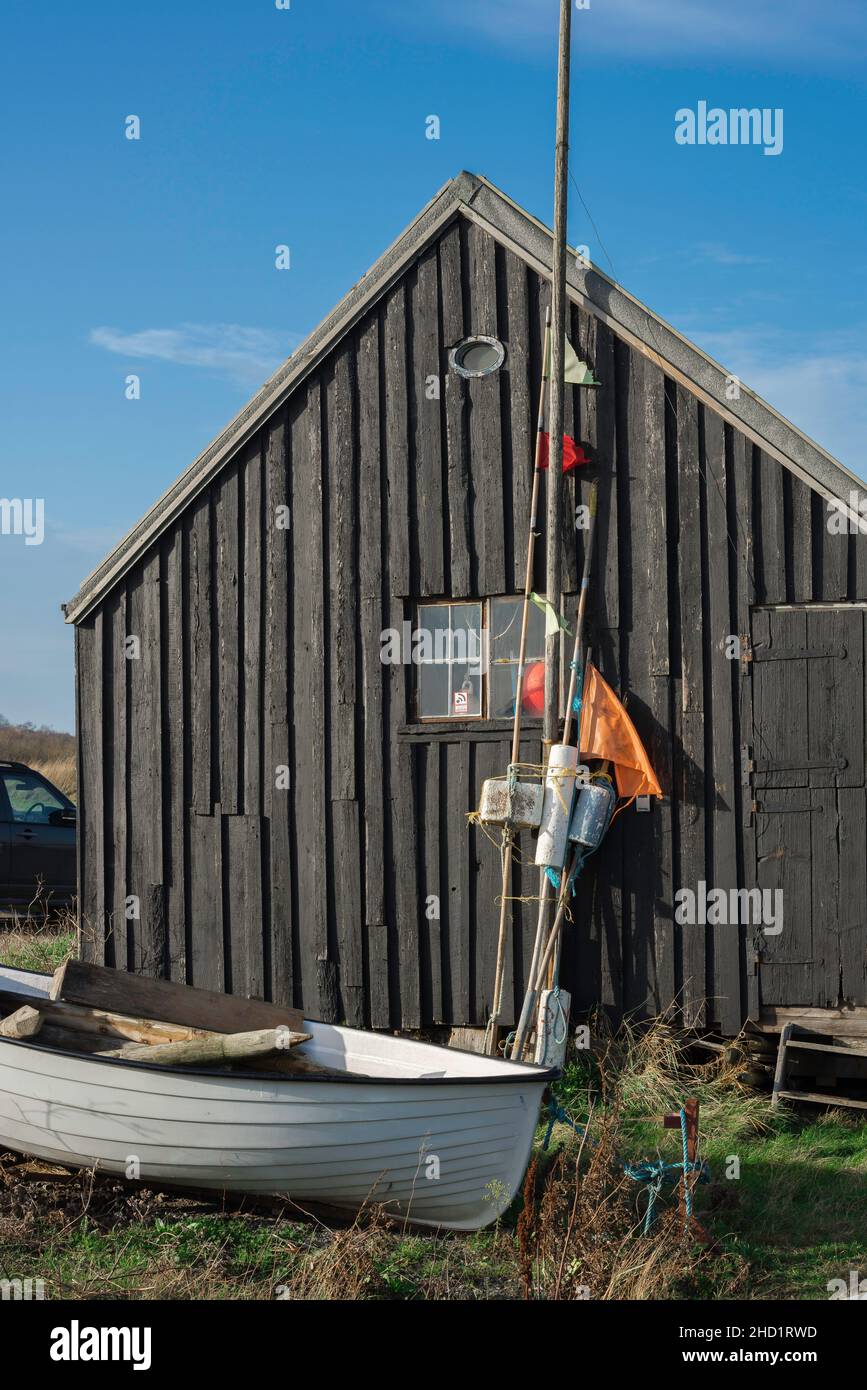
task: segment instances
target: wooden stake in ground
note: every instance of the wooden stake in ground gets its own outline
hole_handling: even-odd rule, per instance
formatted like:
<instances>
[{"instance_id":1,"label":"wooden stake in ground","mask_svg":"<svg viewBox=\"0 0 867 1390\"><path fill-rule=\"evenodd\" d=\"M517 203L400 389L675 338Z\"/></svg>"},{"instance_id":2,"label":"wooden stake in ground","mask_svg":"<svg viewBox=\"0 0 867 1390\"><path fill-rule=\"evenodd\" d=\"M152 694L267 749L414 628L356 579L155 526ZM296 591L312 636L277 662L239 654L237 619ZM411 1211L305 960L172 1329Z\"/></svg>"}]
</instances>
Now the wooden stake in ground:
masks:
<instances>
[{"instance_id":1,"label":"wooden stake in ground","mask_svg":"<svg viewBox=\"0 0 867 1390\"><path fill-rule=\"evenodd\" d=\"M533 484L531 499L522 618L519 646L511 759L512 766L519 762L526 644L533 578L537 527L537 513L540 479L542 470L546 391L546 378L545 367L550 349L551 313L549 308L546 314L542 361L543 368L538 411ZM496 1054L498 1043L498 1029L501 1012L513 850L513 834L510 826L506 826L504 832L501 899L496 965L491 1014L486 1033L486 1050L491 1056Z\"/></svg>"}]
</instances>

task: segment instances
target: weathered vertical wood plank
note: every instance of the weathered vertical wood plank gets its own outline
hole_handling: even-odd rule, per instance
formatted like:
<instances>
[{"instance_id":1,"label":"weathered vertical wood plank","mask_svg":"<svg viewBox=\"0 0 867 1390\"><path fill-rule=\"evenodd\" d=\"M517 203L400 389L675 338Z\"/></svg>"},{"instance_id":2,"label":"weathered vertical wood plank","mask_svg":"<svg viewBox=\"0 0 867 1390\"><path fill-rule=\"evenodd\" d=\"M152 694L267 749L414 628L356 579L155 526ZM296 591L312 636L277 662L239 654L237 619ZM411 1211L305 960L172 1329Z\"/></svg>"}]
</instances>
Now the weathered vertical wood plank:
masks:
<instances>
[{"instance_id":1,"label":"weathered vertical wood plank","mask_svg":"<svg viewBox=\"0 0 867 1390\"><path fill-rule=\"evenodd\" d=\"M649 659L649 673L636 686L646 707L646 716L639 726L647 753L664 796L650 800L650 811L638 814L654 859L649 874L652 885L653 937L648 959L648 995L653 1009L661 1011L677 992L673 913L674 873L671 681L669 647L669 559L671 552L670 521L668 513L668 476L674 462L667 457L666 396L671 390L657 364L646 361L644 369L645 468L643 502L645 524L642 538L641 516L634 516L640 535L634 538L633 563L638 562L647 581L643 613L633 612L633 628L647 629L649 644L644 659ZM630 656L630 700L636 688L634 662ZM700 587L700 571L695 580Z\"/></svg>"},{"instance_id":2,"label":"weathered vertical wood plank","mask_svg":"<svg viewBox=\"0 0 867 1390\"><path fill-rule=\"evenodd\" d=\"M322 462L328 501L328 564L330 656L330 832L333 869L332 894L335 927L338 1000L346 1020L353 1025L363 1024L363 947L361 914L360 821L357 799L356 753L356 724L358 612L357 552L359 484L353 392L355 364L351 343L334 357L333 374L326 386L327 456Z\"/></svg>"},{"instance_id":3,"label":"weathered vertical wood plank","mask_svg":"<svg viewBox=\"0 0 867 1390\"><path fill-rule=\"evenodd\" d=\"M844 764L841 768L812 768L804 783L814 787L859 787L865 783L865 709L863 642L863 616L860 611L839 609L834 611L808 611L804 617L804 646L814 652L826 652L803 662L781 661L793 691L793 701L799 700L803 710L800 719L803 736L800 745L801 753L806 746L810 759L820 761L838 760Z\"/></svg>"},{"instance_id":4,"label":"weathered vertical wood plank","mask_svg":"<svg viewBox=\"0 0 867 1390\"><path fill-rule=\"evenodd\" d=\"M410 296L411 347L410 406L410 476L412 480L414 542L418 561L418 597L441 595L445 590L444 555L443 459L441 433L441 392L444 361L440 346L438 249L434 246L420 257Z\"/></svg>"},{"instance_id":5,"label":"weathered vertical wood plank","mask_svg":"<svg viewBox=\"0 0 867 1390\"><path fill-rule=\"evenodd\" d=\"M470 778L471 744L465 740L446 743L444 750L447 788L446 814L444 895L442 926L446 946L444 958L444 1006L452 1023L467 1023L471 1022L470 979L471 862L475 851L475 832L467 829L466 814L472 807Z\"/></svg>"},{"instance_id":6,"label":"weathered vertical wood plank","mask_svg":"<svg viewBox=\"0 0 867 1390\"><path fill-rule=\"evenodd\" d=\"M502 442L500 374L496 372L486 377L470 379L468 383L470 451L473 502L472 519L479 560L479 593L502 594L505 588L504 505L502 474ZM490 235L475 224L466 227L470 312L469 332L474 335L498 336L495 257L495 244Z\"/></svg>"},{"instance_id":7,"label":"weathered vertical wood plank","mask_svg":"<svg viewBox=\"0 0 867 1390\"><path fill-rule=\"evenodd\" d=\"M189 750L192 806L199 814L210 814L213 805L212 762L213 733L212 728L212 602L211 520L209 494L204 494L192 503L184 522L186 540L189 593L188 598L187 659L190 699L190 725Z\"/></svg>"},{"instance_id":8,"label":"weathered vertical wood plank","mask_svg":"<svg viewBox=\"0 0 867 1390\"><path fill-rule=\"evenodd\" d=\"M76 632L77 752L77 821L79 924L79 936L82 958L100 964L105 963L107 918L106 909L104 801L103 796L104 738L104 718L111 713L103 706L103 679L104 615L101 609L78 625Z\"/></svg>"},{"instance_id":9,"label":"weathered vertical wood plank","mask_svg":"<svg viewBox=\"0 0 867 1390\"><path fill-rule=\"evenodd\" d=\"M711 792L706 810L711 824L713 886L727 891L738 887L736 783L740 775L740 757L736 757L733 715L739 679L737 653L731 650L734 616L730 580L733 542L728 533L728 491L724 425L722 419L709 409L704 411L704 463L706 479L708 581L707 586L707 626L705 637L709 675L709 698L711 737L711 763L706 782ZM710 1012L727 1034L737 1034L743 1018L740 993L740 948L738 923L713 926L713 971Z\"/></svg>"},{"instance_id":10,"label":"weathered vertical wood plank","mask_svg":"<svg viewBox=\"0 0 867 1390\"><path fill-rule=\"evenodd\" d=\"M737 631L742 643L748 647L752 639L751 609L756 597L753 499L754 494L753 447L737 430L727 429L726 438L729 491L729 512L737 545L736 563L734 567ZM736 796L740 885L751 891L757 884L756 816L751 812L752 790L742 771L735 788ZM734 709L736 752L743 759L754 746L752 663L741 661L738 665L738 690ZM739 925L742 997L746 997L748 1017L759 1018L759 982L757 953L746 925Z\"/></svg>"},{"instance_id":11,"label":"weathered vertical wood plank","mask_svg":"<svg viewBox=\"0 0 867 1390\"><path fill-rule=\"evenodd\" d=\"M507 582L514 593L524 591L528 539L529 517L535 458L535 423L537 404L533 402L531 392L531 355L527 265L510 251L505 251L506 298L506 327L509 415L509 450L511 466L511 518L512 554L507 559Z\"/></svg>"},{"instance_id":12,"label":"weathered vertical wood plank","mask_svg":"<svg viewBox=\"0 0 867 1390\"><path fill-rule=\"evenodd\" d=\"M253 816L262 814L263 803L262 788L263 714L262 692L263 648L263 578L262 447L261 434L245 451L239 478L243 499L243 583L241 599L243 618L243 693L241 743L242 765L240 796L244 813Z\"/></svg>"},{"instance_id":13,"label":"weathered vertical wood plank","mask_svg":"<svg viewBox=\"0 0 867 1390\"><path fill-rule=\"evenodd\" d=\"M128 664L125 654L127 623L126 586L119 586L105 602L105 632L108 648L106 655L106 687L105 724L108 740L106 751L106 826L110 828L107 846L109 872L107 880L107 905L110 919L106 948L105 964L119 968L127 968L127 926L125 914L127 887L127 790Z\"/></svg>"},{"instance_id":14,"label":"weathered vertical wood plank","mask_svg":"<svg viewBox=\"0 0 867 1390\"><path fill-rule=\"evenodd\" d=\"M385 889L385 845L383 755L385 736L383 698L386 670L380 659L383 616L383 499L381 447L380 372L381 325L378 313L370 316L358 336L357 357L359 480L359 582L361 685L361 705L363 713L363 784L365 957L370 1025L385 1028L389 1023L387 935Z\"/></svg>"},{"instance_id":15,"label":"weathered vertical wood plank","mask_svg":"<svg viewBox=\"0 0 867 1390\"><path fill-rule=\"evenodd\" d=\"M680 826L680 887L699 893L699 882L706 879L705 842L705 813L706 797L704 727L702 536L703 518L701 504L698 404L694 395L677 386L678 507L679 511L678 567L681 676L679 698L680 745L677 772ZM706 928L701 925L683 924L683 1006L686 1024L693 1026L704 1023L707 988L706 971Z\"/></svg>"},{"instance_id":16,"label":"weathered vertical wood plank","mask_svg":"<svg viewBox=\"0 0 867 1390\"><path fill-rule=\"evenodd\" d=\"M129 583L129 634L139 640L139 655L129 661L129 727L128 808L130 879L128 892L136 897L138 915L129 917L132 954L129 967L139 973L160 974L166 953L146 938L144 911L150 884L163 884L162 810L160 626L161 586L159 549L154 549L141 561Z\"/></svg>"},{"instance_id":17,"label":"weathered vertical wood plank","mask_svg":"<svg viewBox=\"0 0 867 1390\"><path fill-rule=\"evenodd\" d=\"M409 478L406 329L406 296L404 283L399 283L387 297L384 316L385 450L387 470L389 565L390 594L409 598L411 591L409 528Z\"/></svg>"},{"instance_id":18,"label":"weathered vertical wood plank","mask_svg":"<svg viewBox=\"0 0 867 1390\"><path fill-rule=\"evenodd\" d=\"M290 733L290 653L293 588L289 582L290 533L293 523L287 471L288 436L285 413L281 412L270 424L265 440L263 561L265 577L265 658L263 710L264 724L264 754L263 785L266 844L262 845L268 891L264 914L266 933L266 980L270 998L277 1004L291 1005L294 1001L293 958L293 878L291 826L293 756Z\"/></svg>"},{"instance_id":19,"label":"weathered vertical wood plank","mask_svg":"<svg viewBox=\"0 0 867 1390\"><path fill-rule=\"evenodd\" d=\"M473 593L473 574L476 568L474 543L471 537L469 459L467 433L468 396L465 381L454 372L445 369L444 392L445 442L447 455L448 553L444 589L453 596L460 597ZM441 314L444 355L465 337L462 280L462 252L460 226L456 222L445 233L439 242Z\"/></svg>"},{"instance_id":20,"label":"weathered vertical wood plank","mask_svg":"<svg viewBox=\"0 0 867 1390\"><path fill-rule=\"evenodd\" d=\"M353 453L354 430L350 352L346 350L334 359L334 374L326 385L327 455L323 460L323 474L327 487L328 509L327 531L330 681L330 796L334 799L354 799L356 795L355 738L357 591L355 542L358 522L358 478Z\"/></svg>"},{"instance_id":21,"label":"weathered vertical wood plank","mask_svg":"<svg viewBox=\"0 0 867 1390\"><path fill-rule=\"evenodd\" d=\"M191 810L189 817L190 857L190 907L192 927L190 954L188 958L189 982L199 988L224 991L227 985L224 950L222 825L221 808L218 802L212 814L203 815Z\"/></svg>"},{"instance_id":22,"label":"weathered vertical wood plank","mask_svg":"<svg viewBox=\"0 0 867 1390\"><path fill-rule=\"evenodd\" d=\"M398 1019L394 1026L407 1028L418 1027L421 1021L419 969L420 930L423 917L417 870L417 829L422 822L414 746L400 740L397 732L407 724L407 667L393 664L390 669L390 681L388 705L390 764L389 792L390 838L393 879L392 895L394 918L392 949L389 956L390 972L396 993L391 1000L392 1017ZM399 628L402 618L402 603L392 598L390 626Z\"/></svg>"},{"instance_id":23,"label":"weathered vertical wood plank","mask_svg":"<svg viewBox=\"0 0 867 1390\"><path fill-rule=\"evenodd\" d=\"M296 410L291 417L292 543L294 584L293 601L293 712L295 757L293 803L297 861L297 898L300 930L299 957L295 973L297 997L308 1012L320 1013L320 963L329 960L326 899L329 871L326 854L326 779L324 722L327 714L325 604L322 567L324 554L321 419L321 389L317 379L309 386L303 408Z\"/></svg>"},{"instance_id":24,"label":"weathered vertical wood plank","mask_svg":"<svg viewBox=\"0 0 867 1390\"><path fill-rule=\"evenodd\" d=\"M812 495L811 489L794 475L790 475L789 480L791 500L791 524L787 531L787 541L791 575L789 597L792 602L809 602L813 597Z\"/></svg>"},{"instance_id":25,"label":"weathered vertical wood plank","mask_svg":"<svg viewBox=\"0 0 867 1390\"><path fill-rule=\"evenodd\" d=\"M235 814L239 811L241 795L239 780L241 758L239 682L240 671L239 584L239 470L237 462L228 466L213 493L215 533L213 561L215 569L215 609L217 652L217 703L215 709L212 697L211 718L218 732L217 745L220 801L224 814Z\"/></svg>"},{"instance_id":26,"label":"weathered vertical wood plank","mask_svg":"<svg viewBox=\"0 0 867 1390\"><path fill-rule=\"evenodd\" d=\"M185 829L188 800L186 776L186 757L189 704L185 681L189 676L189 666L186 660L186 632L192 617L187 606L187 588L185 580L185 538L182 526L177 523L163 542L162 566L164 576L161 619L162 659L165 704L162 710L163 794L165 810L164 837L167 860L164 873L168 977L179 982L186 982L186 916Z\"/></svg>"},{"instance_id":27,"label":"weathered vertical wood plank","mask_svg":"<svg viewBox=\"0 0 867 1390\"><path fill-rule=\"evenodd\" d=\"M581 391L581 411L578 444L586 444L598 483L598 504L596 526L596 555L590 601L599 628L614 630L619 626L619 540L615 438L615 387L614 342L611 330L592 316L581 313L577 349L582 360L586 360L601 383L599 389ZM590 485L579 475L579 501L586 503ZM583 542L579 547L579 557L583 565Z\"/></svg>"},{"instance_id":28,"label":"weathered vertical wood plank","mask_svg":"<svg viewBox=\"0 0 867 1390\"><path fill-rule=\"evenodd\" d=\"M227 943L230 978L227 983L232 993L240 996L264 998L264 973L262 915L262 858L261 835L262 818L256 813L222 816L223 864L227 918L224 925L224 936Z\"/></svg>"},{"instance_id":29,"label":"weathered vertical wood plank","mask_svg":"<svg viewBox=\"0 0 867 1390\"><path fill-rule=\"evenodd\" d=\"M473 1021L481 1027L487 1020L491 1012L499 917L499 900L502 888L502 862L497 850L481 832L476 831L475 912L473 916L473 938L472 945L474 985ZM505 742L480 742L475 745L475 775L473 804L478 807L483 781L501 773L509 760L510 746ZM511 932L511 923L507 921L507 929Z\"/></svg>"},{"instance_id":30,"label":"weathered vertical wood plank","mask_svg":"<svg viewBox=\"0 0 867 1390\"><path fill-rule=\"evenodd\" d=\"M441 933L442 921L442 890L440 874L441 861L440 844L442 809L442 790L440 778L440 745L435 742L420 751L420 774L424 811L423 834L420 846L424 903L422 917L421 960L421 1009L423 1022L428 1024L443 1021L443 1009Z\"/></svg>"},{"instance_id":31,"label":"weathered vertical wood plank","mask_svg":"<svg viewBox=\"0 0 867 1390\"><path fill-rule=\"evenodd\" d=\"M864 906L867 901L867 811L864 788L842 788L838 793L839 813L839 916L835 919L839 933L839 959L841 992L844 1000L863 1007L867 1002L867 954L864 936Z\"/></svg>"},{"instance_id":32,"label":"weathered vertical wood plank","mask_svg":"<svg viewBox=\"0 0 867 1390\"><path fill-rule=\"evenodd\" d=\"M830 603L848 599L848 555L850 540L847 524L841 522L840 513L835 511L820 494L812 493L812 517L814 597Z\"/></svg>"},{"instance_id":33,"label":"weathered vertical wood plank","mask_svg":"<svg viewBox=\"0 0 867 1390\"><path fill-rule=\"evenodd\" d=\"M772 604L786 602L786 546L783 492L782 465L761 450L755 450L754 464L757 480L758 523L756 533L758 544L758 573L761 601Z\"/></svg>"}]
</instances>

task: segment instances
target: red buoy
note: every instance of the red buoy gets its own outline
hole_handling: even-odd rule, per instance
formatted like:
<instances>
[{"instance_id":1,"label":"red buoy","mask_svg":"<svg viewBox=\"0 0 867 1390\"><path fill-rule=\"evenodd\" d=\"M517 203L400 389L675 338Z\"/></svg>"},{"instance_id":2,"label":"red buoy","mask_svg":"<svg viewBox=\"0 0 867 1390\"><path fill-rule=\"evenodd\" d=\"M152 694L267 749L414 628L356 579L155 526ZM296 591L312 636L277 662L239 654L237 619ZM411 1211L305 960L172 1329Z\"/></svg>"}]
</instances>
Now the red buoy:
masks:
<instances>
[{"instance_id":1,"label":"red buoy","mask_svg":"<svg viewBox=\"0 0 867 1390\"><path fill-rule=\"evenodd\" d=\"M544 661L538 661L527 667L524 679L522 707L524 711L530 714L539 715L544 714L544 707L545 665Z\"/></svg>"}]
</instances>

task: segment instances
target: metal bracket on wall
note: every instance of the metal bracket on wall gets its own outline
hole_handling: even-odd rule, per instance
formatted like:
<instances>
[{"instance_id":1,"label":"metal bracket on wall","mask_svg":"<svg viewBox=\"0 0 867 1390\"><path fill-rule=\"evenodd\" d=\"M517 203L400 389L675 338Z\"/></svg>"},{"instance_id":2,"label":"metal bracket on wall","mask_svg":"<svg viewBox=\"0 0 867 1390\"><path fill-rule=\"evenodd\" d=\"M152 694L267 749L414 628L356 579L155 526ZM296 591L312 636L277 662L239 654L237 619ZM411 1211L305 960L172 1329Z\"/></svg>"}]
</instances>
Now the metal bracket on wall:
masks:
<instances>
[{"instance_id":1,"label":"metal bracket on wall","mask_svg":"<svg viewBox=\"0 0 867 1390\"><path fill-rule=\"evenodd\" d=\"M744 743L741 746L741 775L742 786L747 787L750 785L751 775L754 770L755 764L751 757L752 750L750 745Z\"/></svg>"},{"instance_id":2,"label":"metal bracket on wall","mask_svg":"<svg viewBox=\"0 0 867 1390\"><path fill-rule=\"evenodd\" d=\"M845 659L848 654L846 646L830 647L796 648L773 647L769 648L760 647L751 649L749 657L745 659L757 662L812 659Z\"/></svg>"},{"instance_id":3,"label":"metal bracket on wall","mask_svg":"<svg viewBox=\"0 0 867 1390\"><path fill-rule=\"evenodd\" d=\"M817 769L843 771L848 765L848 759L840 758L835 760L819 759L802 759L794 761L757 760L750 762L750 770L759 773L786 771L795 771Z\"/></svg>"}]
</instances>

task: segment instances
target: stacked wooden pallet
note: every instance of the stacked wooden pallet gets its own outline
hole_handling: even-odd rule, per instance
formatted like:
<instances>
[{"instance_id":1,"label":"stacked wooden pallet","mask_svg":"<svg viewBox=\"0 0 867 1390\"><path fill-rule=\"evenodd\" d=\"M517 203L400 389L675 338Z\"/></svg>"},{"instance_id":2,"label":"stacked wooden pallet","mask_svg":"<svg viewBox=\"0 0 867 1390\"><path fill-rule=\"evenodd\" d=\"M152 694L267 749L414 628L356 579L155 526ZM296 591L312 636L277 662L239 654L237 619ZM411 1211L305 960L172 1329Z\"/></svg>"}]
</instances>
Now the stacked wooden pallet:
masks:
<instances>
[{"instance_id":1,"label":"stacked wooden pallet","mask_svg":"<svg viewBox=\"0 0 867 1390\"><path fill-rule=\"evenodd\" d=\"M226 1066L238 1062L270 1070L287 1070L297 1073L324 1070L295 1050L312 1038L304 1030L301 1012L254 999L240 999L160 979L150 979L78 961L69 961L55 972L47 1001L0 989L0 1037L32 1041L69 1051L86 1052L162 1066Z\"/></svg>"}]
</instances>

